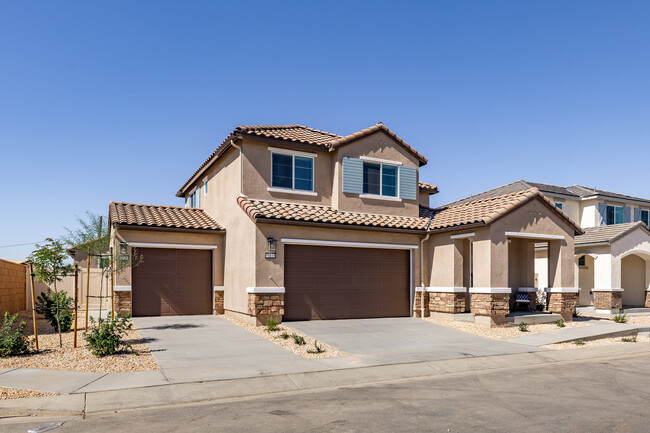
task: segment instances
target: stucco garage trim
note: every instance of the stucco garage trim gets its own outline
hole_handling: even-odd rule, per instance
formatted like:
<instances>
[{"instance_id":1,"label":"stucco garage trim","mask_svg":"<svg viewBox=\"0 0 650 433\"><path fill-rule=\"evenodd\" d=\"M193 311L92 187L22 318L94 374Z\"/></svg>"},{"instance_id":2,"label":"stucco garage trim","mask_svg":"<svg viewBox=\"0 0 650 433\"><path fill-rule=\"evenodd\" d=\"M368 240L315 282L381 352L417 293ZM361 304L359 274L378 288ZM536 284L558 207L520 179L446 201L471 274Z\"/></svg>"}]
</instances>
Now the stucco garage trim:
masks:
<instances>
[{"instance_id":1,"label":"stucco garage trim","mask_svg":"<svg viewBox=\"0 0 650 433\"><path fill-rule=\"evenodd\" d=\"M593 292L622 292L625 290L622 288L594 288L590 290Z\"/></svg>"},{"instance_id":2,"label":"stucco garage trim","mask_svg":"<svg viewBox=\"0 0 650 433\"><path fill-rule=\"evenodd\" d=\"M257 294L281 293L285 293L285 287L247 287L246 291L248 292L246 293Z\"/></svg>"},{"instance_id":3,"label":"stucco garage trim","mask_svg":"<svg viewBox=\"0 0 650 433\"><path fill-rule=\"evenodd\" d=\"M467 288L463 287L425 287L424 290L425 292L440 293L463 293L467 292Z\"/></svg>"},{"instance_id":4,"label":"stucco garage trim","mask_svg":"<svg viewBox=\"0 0 650 433\"><path fill-rule=\"evenodd\" d=\"M188 249L211 250L216 249L219 247L216 245L186 244L160 243L134 242L126 242L129 246L137 248L152 248L175 249Z\"/></svg>"},{"instance_id":5,"label":"stucco garage trim","mask_svg":"<svg viewBox=\"0 0 650 433\"><path fill-rule=\"evenodd\" d=\"M113 289L113 291L119 292L118 291L124 292L128 292L132 291L132 286L114 286Z\"/></svg>"},{"instance_id":6,"label":"stucco garage trim","mask_svg":"<svg viewBox=\"0 0 650 433\"><path fill-rule=\"evenodd\" d=\"M544 289L546 293L579 293L580 288L571 288L551 287L553 288L548 288Z\"/></svg>"},{"instance_id":7,"label":"stucco garage trim","mask_svg":"<svg viewBox=\"0 0 650 433\"><path fill-rule=\"evenodd\" d=\"M285 244L302 245L336 246L341 247L371 248L390 249L418 249L418 245L400 244L373 243L369 242L359 242L337 241L332 241L312 239L305 239L283 238L280 241Z\"/></svg>"}]
</instances>

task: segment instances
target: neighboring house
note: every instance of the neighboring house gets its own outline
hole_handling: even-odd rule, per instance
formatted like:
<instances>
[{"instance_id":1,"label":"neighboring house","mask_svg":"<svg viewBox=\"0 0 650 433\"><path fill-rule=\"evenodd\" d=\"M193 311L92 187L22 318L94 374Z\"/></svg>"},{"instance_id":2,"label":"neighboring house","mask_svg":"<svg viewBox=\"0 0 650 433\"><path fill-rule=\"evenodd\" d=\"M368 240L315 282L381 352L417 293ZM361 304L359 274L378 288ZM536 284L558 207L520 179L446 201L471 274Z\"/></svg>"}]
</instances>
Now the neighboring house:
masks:
<instances>
[{"instance_id":1,"label":"neighboring house","mask_svg":"<svg viewBox=\"0 0 650 433\"><path fill-rule=\"evenodd\" d=\"M428 160L384 125L380 123L350 135L342 136L298 125L237 126L175 194L185 200L185 207L147 205L112 202L108 209L114 247L131 255L136 250L143 263L116 277L117 311L130 311L134 316L155 315L225 313L245 320L263 323L270 317L287 320L331 319L405 316L435 312L451 313L471 310L486 323L502 323L518 289L528 294L534 278L534 242L544 240L550 244L553 308L570 318L577 291L574 286L573 240L582 229L534 188L454 206L429 207L429 196L438 192L436 186L419 181L419 170Z\"/></svg>"},{"instance_id":2,"label":"neighboring house","mask_svg":"<svg viewBox=\"0 0 650 433\"><path fill-rule=\"evenodd\" d=\"M580 222L585 234L575 238L575 256L580 292L580 305L593 305L599 310L617 312L623 307L650 307L650 236L648 228L650 211L650 200L577 185L566 187L522 181L518 181L471 197L471 199L482 198L535 187L573 219ZM543 245L537 245L537 273L540 287L544 287L547 278L546 263L546 250Z\"/></svg>"}]
</instances>

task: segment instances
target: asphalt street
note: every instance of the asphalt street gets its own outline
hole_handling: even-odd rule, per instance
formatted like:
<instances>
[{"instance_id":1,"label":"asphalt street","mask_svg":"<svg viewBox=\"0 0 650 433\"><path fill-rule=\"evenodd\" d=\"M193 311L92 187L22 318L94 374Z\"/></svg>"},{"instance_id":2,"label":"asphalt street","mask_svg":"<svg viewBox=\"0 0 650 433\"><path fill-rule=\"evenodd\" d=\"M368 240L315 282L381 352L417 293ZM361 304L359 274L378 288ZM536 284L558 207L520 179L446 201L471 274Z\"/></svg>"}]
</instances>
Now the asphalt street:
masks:
<instances>
[{"instance_id":1,"label":"asphalt street","mask_svg":"<svg viewBox=\"0 0 650 433\"><path fill-rule=\"evenodd\" d=\"M234 400L91 415L86 418L73 418L52 432L111 432L127 429L131 432L357 432L513 432L647 432L650 428L650 365L646 355L633 356L501 370L454 374L425 379L414 379L360 386L292 393ZM68 418L29 417L0 420L0 432L24 432L39 425Z\"/></svg>"}]
</instances>

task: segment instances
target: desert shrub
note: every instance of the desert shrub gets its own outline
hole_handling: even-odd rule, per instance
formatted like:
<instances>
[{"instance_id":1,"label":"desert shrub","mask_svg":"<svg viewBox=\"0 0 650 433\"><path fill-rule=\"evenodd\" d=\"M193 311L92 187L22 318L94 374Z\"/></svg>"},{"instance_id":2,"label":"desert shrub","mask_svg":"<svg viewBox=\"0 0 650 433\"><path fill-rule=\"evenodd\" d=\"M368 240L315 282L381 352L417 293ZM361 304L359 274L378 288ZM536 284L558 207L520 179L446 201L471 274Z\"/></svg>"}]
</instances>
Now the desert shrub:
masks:
<instances>
[{"instance_id":1,"label":"desert shrub","mask_svg":"<svg viewBox=\"0 0 650 433\"><path fill-rule=\"evenodd\" d=\"M291 336L288 333L284 332L280 335L280 338L285 339L285 340L289 338Z\"/></svg>"},{"instance_id":2,"label":"desert shrub","mask_svg":"<svg viewBox=\"0 0 650 433\"><path fill-rule=\"evenodd\" d=\"M585 345L585 341L583 340L575 340L573 343L576 345L581 346L581 345Z\"/></svg>"},{"instance_id":3,"label":"desert shrub","mask_svg":"<svg viewBox=\"0 0 650 433\"><path fill-rule=\"evenodd\" d=\"M302 345L306 344L305 338L301 336L294 333L295 334L291 334L291 336L293 339L294 343L298 345Z\"/></svg>"},{"instance_id":4,"label":"desert shrub","mask_svg":"<svg viewBox=\"0 0 650 433\"><path fill-rule=\"evenodd\" d=\"M84 333L84 339L88 344L88 348L95 356L102 357L114 354L121 351L131 350L132 343L125 340L126 333L132 329L132 324L129 319L129 316L123 316L119 315L115 318L111 318L110 312L108 318L103 319L101 318L97 321L91 317L91 321L90 332Z\"/></svg>"},{"instance_id":5,"label":"desert shrub","mask_svg":"<svg viewBox=\"0 0 650 433\"><path fill-rule=\"evenodd\" d=\"M528 332L528 324L524 322L521 322L518 327L521 332Z\"/></svg>"},{"instance_id":6,"label":"desert shrub","mask_svg":"<svg viewBox=\"0 0 650 433\"><path fill-rule=\"evenodd\" d=\"M64 292L55 292L49 291L47 292L42 292L37 297L35 309L38 313L43 315L48 322L49 322L53 329L57 330L57 303L58 305L58 319L61 332L66 332L70 330L73 322L73 316L70 311L72 308L74 300Z\"/></svg>"},{"instance_id":7,"label":"desert shrub","mask_svg":"<svg viewBox=\"0 0 650 433\"><path fill-rule=\"evenodd\" d=\"M625 323L627 322L626 313L620 313L613 316L613 321L616 323Z\"/></svg>"},{"instance_id":8,"label":"desert shrub","mask_svg":"<svg viewBox=\"0 0 650 433\"><path fill-rule=\"evenodd\" d=\"M637 341L637 335L632 335L634 336L624 337L623 337L621 341L624 342L631 342L636 343Z\"/></svg>"},{"instance_id":9,"label":"desert shrub","mask_svg":"<svg viewBox=\"0 0 650 433\"><path fill-rule=\"evenodd\" d=\"M28 352L30 343L29 340L25 334L26 322L20 322L17 326L18 314L10 315L7 311L4 316L2 327L0 330L0 357L10 357Z\"/></svg>"},{"instance_id":10,"label":"desert shrub","mask_svg":"<svg viewBox=\"0 0 650 433\"><path fill-rule=\"evenodd\" d=\"M559 319L555 321L555 323L558 327L562 328L566 326L564 321L563 319Z\"/></svg>"},{"instance_id":11,"label":"desert shrub","mask_svg":"<svg viewBox=\"0 0 650 433\"><path fill-rule=\"evenodd\" d=\"M278 326L278 321L276 320L272 317L271 317L267 320L266 324L266 328L268 332L270 332L275 331Z\"/></svg>"},{"instance_id":12,"label":"desert shrub","mask_svg":"<svg viewBox=\"0 0 650 433\"><path fill-rule=\"evenodd\" d=\"M314 343L314 348L307 349L307 353L312 354L318 354L322 353L326 351L321 345L319 345L317 340L315 340Z\"/></svg>"}]
</instances>

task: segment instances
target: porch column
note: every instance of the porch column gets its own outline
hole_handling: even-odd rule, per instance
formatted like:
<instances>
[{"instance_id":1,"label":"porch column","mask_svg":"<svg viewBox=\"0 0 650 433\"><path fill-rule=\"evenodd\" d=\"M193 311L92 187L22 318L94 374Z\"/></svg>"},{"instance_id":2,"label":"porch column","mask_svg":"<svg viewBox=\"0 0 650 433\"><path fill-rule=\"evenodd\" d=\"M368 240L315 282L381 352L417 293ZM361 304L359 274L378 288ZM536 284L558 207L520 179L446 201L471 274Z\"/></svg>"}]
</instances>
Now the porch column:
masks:
<instances>
[{"instance_id":1,"label":"porch column","mask_svg":"<svg viewBox=\"0 0 650 433\"><path fill-rule=\"evenodd\" d=\"M425 317L429 317L429 293L421 287L416 287L415 290L413 306L413 317L419 317L417 318ZM424 305L424 309L422 308Z\"/></svg>"},{"instance_id":2,"label":"porch column","mask_svg":"<svg viewBox=\"0 0 650 433\"><path fill-rule=\"evenodd\" d=\"M593 291L594 307L597 313L610 314L618 314L622 308L622 300L623 288L594 288Z\"/></svg>"},{"instance_id":3,"label":"porch column","mask_svg":"<svg viewBox=\"0 0 650 433\"><path fill-rule=\"evenodd\" d=\"M566 288L558 287L551 287L546 289L548 309L550 312L560 314L565 321L573 321L573 314L578 303L579 295L579 288L573 287Z\"/></svg>"},{"instance_id":4,"label":"porch column","mask_svg":"<svg viewBox=\"0 0 650 433\"><path fill-rule=\"evenodd\" d=\"M284 297L285 287L247 287L248 301L248 314L254 317L257 325L265 325L270 317L280 323L284 314Z\"/></svg>"},{"instance_id":5,"label":"porch column","mask_svg":"<svg viewBox=\"0 0 650 433\"><path fill-rule=\"evenodd\" d=\"M475 316L475 323L491 327L505 324L505 317L510 311L510 300L511 288L473 287L469 289L471 296L471 311Z\"/></svg>"},{"instance_id":6,"label":"porch column","mask_svg":"<svg viewBox=\"0 0 650 433\"><path fill-rule=\"evenodd\" d=\"M428 293L429 304L428 308L431 314L435 313L454 314L463 313L465 310L465 295L468 290L464 287L427 287L426 289Z\"/></svg>"}]
</instances>

